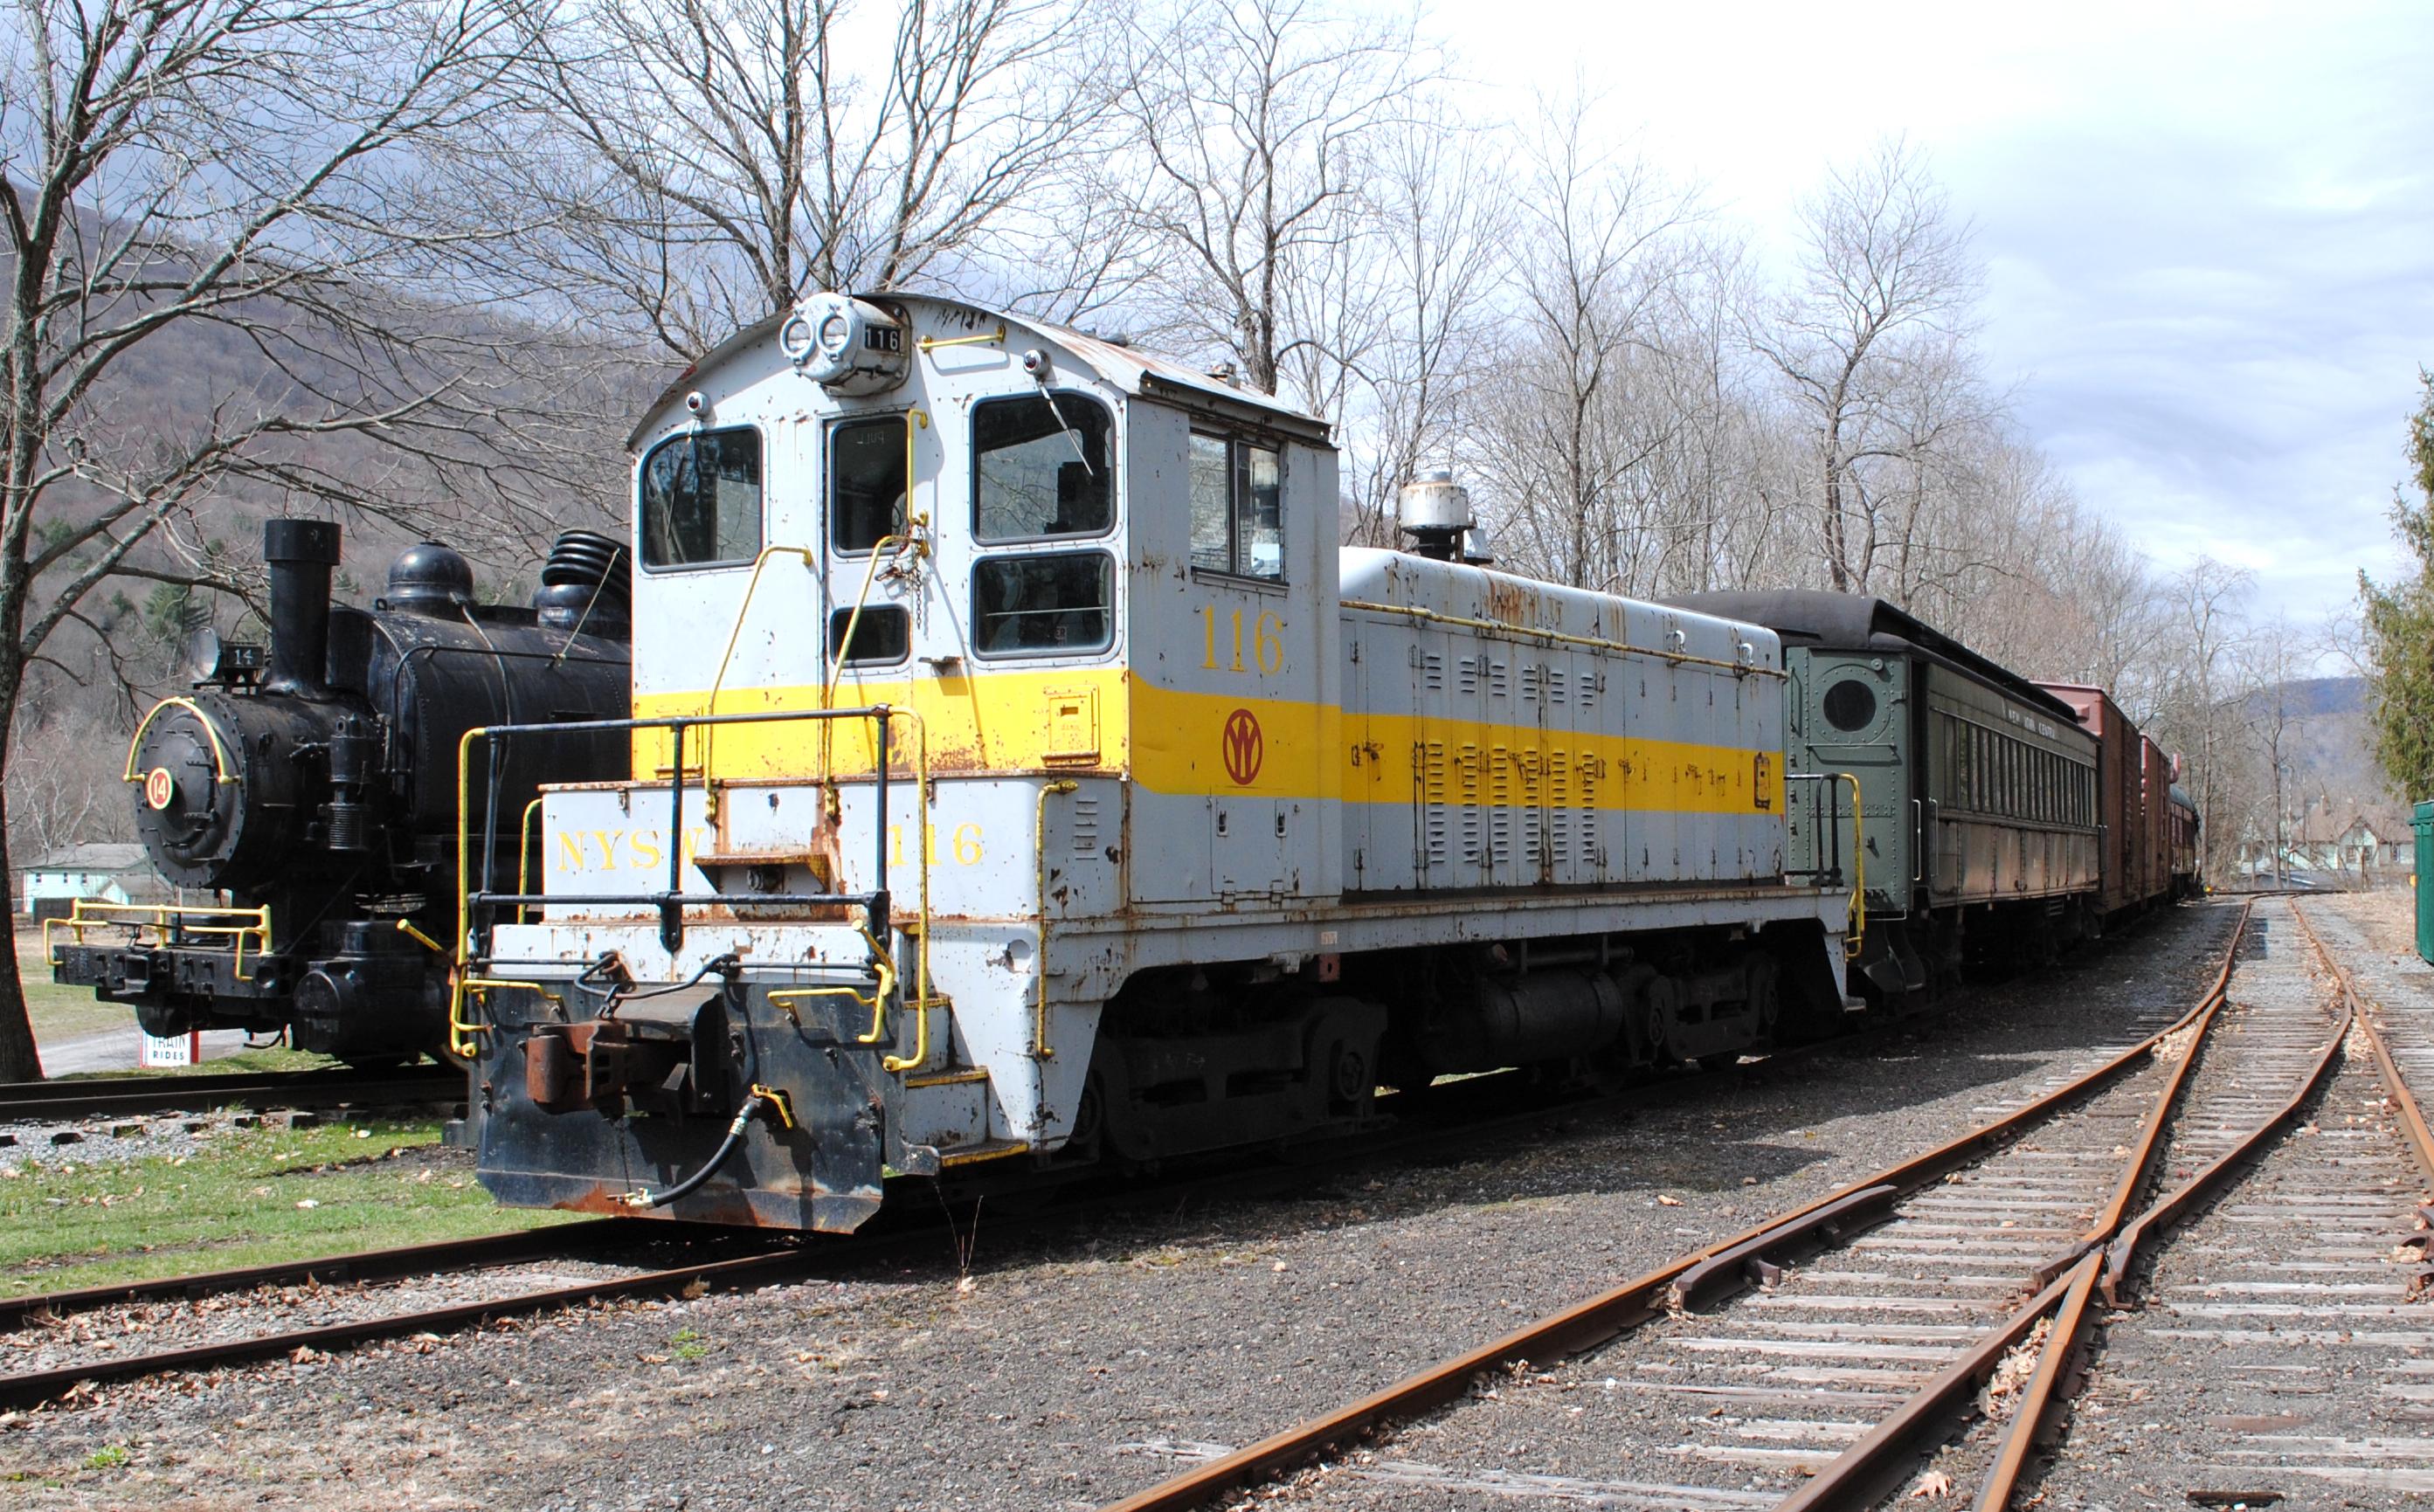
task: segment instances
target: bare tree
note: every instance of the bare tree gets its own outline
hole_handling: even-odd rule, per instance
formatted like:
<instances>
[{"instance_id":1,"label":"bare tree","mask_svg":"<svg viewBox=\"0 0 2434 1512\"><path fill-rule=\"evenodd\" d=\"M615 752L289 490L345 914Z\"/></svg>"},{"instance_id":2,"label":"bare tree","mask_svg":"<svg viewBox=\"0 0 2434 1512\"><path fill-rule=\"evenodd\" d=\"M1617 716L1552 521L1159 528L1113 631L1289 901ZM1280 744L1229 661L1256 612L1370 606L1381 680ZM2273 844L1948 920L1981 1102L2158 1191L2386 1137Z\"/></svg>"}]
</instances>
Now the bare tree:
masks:
<instances>
[{"instance_id":1,"label":"bare tree","mask_svg":"<svg viewBox=\"0 0 2434 1512\"><path fill-rule=\"evenodd\" d=\"M2254 639L2241 607L2254 581L2251 574L2203 556L2164 584L2163 595L2168 607L2166 632L2157 637L2155 661L2164 671L2151 713L2158 738L2173 741L2194 757L2194 797L2201 818L2201 832L2209 868L2230 861L2237 844L2234 806L2226 801L2236 762L2244 679L2256 669L2250 652Z\"/></svg>"},{"instance_id":2,"label":"bare tree","mask_svg":"<svg viewBox=\"0 0 2434 1512\"><path fill-rule=\"evenodd\" d=\"M1095 308L1126 284L1118 223L1057 189L1105 121L1111 92L1095 8L1075 0L909 0L888 28L844 0L682 0L672 8L568 0L528 11L527 142L513 152L512 193L550 208L532 247L552 283L579 308L637 330L683 361L815 289L881 290L927 282L1065 317Z\"/></svg>"},{"instance_id":3,"label":"bare tree","mask_svg":"<svg viewBox=\"0 0 2434 1512\"><path fill-rule=\"evenodd\" d=\"M1110 159L1095 191L1124 209L1152 268L1143 291L1160 338L1230 359L1244 384L1269 394L1293 375L1296 399L1328 415L1376 339L1374 249L1363 246L1376 230L1366 192L1393 126L1409 112L1415 84L1430 72L1410 17L1345 16L1317 0L1236 0L1212 7L1174 5L1150 12L1130 25L1119 108L1129 137L1126 150Z\"/></svg>"},{"instance_id":4,"label":"bare tree","mask_svg":"<svg viewBox=\"0 0 2434 1512\"><path fill-rule=\"evenodd\" d=\"M1340 300L1375 322L1358 374L1360 398L1340 414L1349 508L1346 538L1359 544L1393 545L1397 491L1427 463L1452 464L1471 399L1491 367L1489 340L1509 215L1494 169L1510 144L1502 134L1466 123L1441 103L1424 101L1380 133L1368 194L1375 232L1363 248L1374 252L1374 301Z\"/></svg>"},{"instance_id":5,"label":"bare tree","mask_svg":"<svg viewBox=\"0 0 2434 1512\"><path fill-rule=\"evenodd\" d=\"M454 288L453 250L485 233L424 194L424 148L480 114L517 42L506 10L479 0L18 0L16 33L0 60L0 204L8 273L5 350L0 350L0 772L31 670L103 584L129 579L210 586L206 565L163 550L165 526L234 500L375 505L481 484L494 462L516 467L490 444L512 398L471 379L499 346L437 304L397 297L396 287ZM159 388L214 335L248 352L252 374L188 409L161 404ZM0 1079L40 1075L17 976L0 977Z\"/></svg>"},{"instance_id":6,"label":"bare tree","mask_svg":"<svg viewBox=\"0 0 2434 1512\"><path fill-rule=\"evenodd\" d=\"M1554 581L1614 591L1647 590L1638 569L1649 519L1634 505L1633 474L1668 445L1677 416L1649 399L1666 381L1659 327L1671 298L1695 271L1697 246L1688 233L1700 215L1695 192L1667 183L1645 160L1610 158L1593 146L1592 101L1577 96L1545 104L1522 157L1527 166L1517 197L1515 235L1523 248L1512 275L1513 333L1497 396L1479 419L1493 439L1476 449L1483 476L1498 503L1507 552L1525 569Z\"/></svg>"},{"instance_id":7,"label":"bare tree","mask_svg":"<svg viewBox=\"0 0 2434 1512\"><path fill-rule=\"evenodd\" d=\"M2287 620L2278 619L2259 629L2241 649L2241 675L2247 688L2242 704L2244 721L2265 764L2265 784L2271 794L2269 831L2276 886L2287 885L2292 828L2288 791L2296 775L2292 760L2305 739L2306 723L2293 697L2293 686L2305 665L2300 638Z\"/></svg>"},{"instance_id":8,"label":"bare tree","mask_svg":"<svg viewBox=\"0 0 2434 1512\"><path fill-rule=\"evenodd\" d=\"M1799 286L1773 323L1753 332L1753 344L1778 368L1814 434L1821 552L1834 589L1869 592L1904 464L1931 451L1946 426L1976 407L1954 379L1980 275L1970 252L1971 228L1956 218L1918 148L1897 138L1882 144L1855 167L1837 171L1801 212L1805 239Z\"/></svg>"},{"instance_id":9,"label":"bare tree","mask_svg":"<svg viewBox=\"0 0 2434 1512\"><path fill-rule=\"evenodd\" d=\"M9 852L34 865L46 854L81 843L132 839L131 812L117 771L93 754L124 745L124 728L82 709L69 709L50 721L21 730L12 743L16 759L8 789Z\"/></svg>"}]
</instances>

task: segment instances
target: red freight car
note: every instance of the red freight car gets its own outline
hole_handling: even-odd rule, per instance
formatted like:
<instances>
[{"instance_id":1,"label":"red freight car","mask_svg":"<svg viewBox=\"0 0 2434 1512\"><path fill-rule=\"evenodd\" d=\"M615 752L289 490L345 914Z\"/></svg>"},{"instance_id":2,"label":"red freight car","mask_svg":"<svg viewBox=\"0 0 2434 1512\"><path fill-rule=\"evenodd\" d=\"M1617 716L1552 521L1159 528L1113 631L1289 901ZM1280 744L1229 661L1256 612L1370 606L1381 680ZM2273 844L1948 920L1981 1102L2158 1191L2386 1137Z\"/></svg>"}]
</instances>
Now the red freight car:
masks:
<instances>
[{"instance_id":1,"label":"red freight car","mask_svg":"<svg viewBox=\"0 0 2434 1512\"><path fill-rule=\"evenodd\" d=\"M2201 891L2200 867L2200 819L2195 804L2176 781L2169 790L2168 799L2171 858L2171 891L2174 898L2193 896Z\"/></svg>"},{"instance_id":2,"label":"red freight car","mask_svg":"<svg viewBox=\"0 0 2434 1512\"><path fill-rule=\"evenodd\" d=\"M2082 685L2044 683L2039 686L2073 708L2082 725L2098 738L2098 813L2100 829L2100 876L2096 911L2106 918L2137 909L2173 891L2168 764L2159 746L2143 735L2103 689Z\"/></svg>"},{"instance_id":3,"label":"red freight car","mask_svg":"<svg viewBox=\"0 0 2434 1512\"><path fill-rule=\"evenodd\" d=\"M2169 803L2170 765L2167 755L2157 743L2141 734L2140 741L2143 752L2143 811L2140 896L2143 901L2168 897L2171 891L2170 807Z\"/></svg>"}]
</instances>

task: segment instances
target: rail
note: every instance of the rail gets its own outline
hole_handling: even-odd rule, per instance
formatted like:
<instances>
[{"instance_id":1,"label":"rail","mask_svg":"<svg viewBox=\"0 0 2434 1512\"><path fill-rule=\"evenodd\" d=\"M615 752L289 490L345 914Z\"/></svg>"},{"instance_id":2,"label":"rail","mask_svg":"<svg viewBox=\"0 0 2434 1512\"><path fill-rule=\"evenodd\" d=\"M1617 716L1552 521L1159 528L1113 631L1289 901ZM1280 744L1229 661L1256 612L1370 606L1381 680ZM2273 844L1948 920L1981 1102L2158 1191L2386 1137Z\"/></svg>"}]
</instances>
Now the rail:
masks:
<instances>
[{"instance_id":1,"label":"rail","mask_svg":"<svg viewBox=\"0 0 2434 1512\"><path fill-rule=\"evenodd\" d=\"M2221 999L2247 926L2250 909L2243 908L2214 984L2188 1012L2080 1078L1945 1145L1881 1171L1448 1361L1430 1367L1368 1397L1207 1462L1104 1507L1101 1512L1185 1512L1268 1481L1279 1472L1363 1432L1381 1432L1458 1397L1483 1373L1519 1362L1552 1360L1603 1343L1665 1315L1677 1286L1696 1287L1725 1256L1742 1264L1862 1222L1855 1210L1875 1211L1891 1199L1915 1193L1967 1166L2137 1067ZM1928 1389L1936 1402L1911 1402L1829 1470L1784 1504L1783 1508L1842 1506L1855 1483L1845 1463L1861 1454L1872 1470L1939 1417L1935 1406L1974 1398L1978 1383L2010 1346L2075 1289L2072 1283L2057 1282L2004 1328L2010 1338L1982 1342ZM2080 1261L2072 1282L2089 1280L2101 1256L2092 1252Z\"/></svg>"},{"instance_id":2,"label":"rail","mask_svg":"<svg viewBox=\"0 0 2434 1512\"><path fill-rule=\"evenodd\" d=\"M313 1280L356 1283L460 1272L542 1255L576 1253L607 1265L610 1249L630 1239L656 1253L672 1238L702 1251L674 1266L421 1310L406 1309L345 1323L251 1335L149 1353L138 1350L25 1374L0 1374L0 1408L36 1405L89 1385L291 1355L300 1347L322 1351L611 1298L782 1282L834 1266L865 1267L881 1256L926 1266L952 1249L940 1244L959 1216L944 1204L934 1217L763 1247L765 1232L616 1217L580 1221L502 1234L0 1300L0 1334L88 1309L134 1302L165 1302ZM1076 1198L1000 1218L1016 1232L1088 1232L1103 1217L1164 1213L1183 1195L1192 1203L1285 1197L1305 1193L1314 1172L1367 1170L1379 1161L1474 1154L1482 1139L1542 1128L1548 1108L1544 1094L1519 1073L1505 1071L1440 1089L1428 1119L1352 1137L1308 1163L1282 1168L1263 1163L1116 1181ZM1714 1082L1704 1075L1591 1100L1582 1105L1669 1105L1696 1097ZM1783 1062L1853 1045L1852 1037L1774 1053ZM726 1260L715 1246L749 1245L759 1251Z\"/></svg>"},{"instance_id":3,"label":"rail","mask_svg":"<svg viewBox=\"0 0 2434 1512\"><path fill-rule=\"evenodd\" d=\"M288 1072L199 1072L158 1073L32 1082L0 1082L0 1123L50 1123L125 1114L205 1111L242 1103L259 1110L276 1108L304 1109L462 1100L466 1084L462 1071L451 1065L367 1070L349 1067Z\"/></svg>"}]
</instances>

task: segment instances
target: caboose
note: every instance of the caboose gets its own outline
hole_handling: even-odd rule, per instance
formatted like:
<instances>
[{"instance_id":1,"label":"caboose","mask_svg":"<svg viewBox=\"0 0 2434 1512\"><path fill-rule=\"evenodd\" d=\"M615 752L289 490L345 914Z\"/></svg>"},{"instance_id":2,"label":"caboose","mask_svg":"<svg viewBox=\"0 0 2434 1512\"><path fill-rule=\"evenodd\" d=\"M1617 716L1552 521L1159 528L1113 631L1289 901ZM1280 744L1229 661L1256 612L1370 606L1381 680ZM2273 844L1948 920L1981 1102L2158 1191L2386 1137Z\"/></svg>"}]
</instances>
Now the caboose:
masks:
<instances>
[{"instance_id":1,"label":"caboose","mask_svg":"<svg viewBox=\"0 0 2434 1512\"><path fill-rule=\"evenodd\" d=\"M633 719L495 726L469 734L458 757L466 831L453 1029L475 1069L467 1130L484 1183L506 1202L830 1231L852 1230L880 1208L890 1178L1037 1180L1042 1166L1147 1162L1360 1128L1443 1077L1511 1066L1568 1079L1729 1057L1847 1009L1843 987L1857 850L1795 864L1786 814L1833 815L1830 782L1787 772L1783 647L1759 624L1534 583L1462 559L1475 541L1462 490L1440 479L1405 490L1414 552L1338 549L1342 503L1328 426L1276 399L1107 339L939 297L822 296L732 337L657 400L633 432ZM627 778L546 788L528 815L505 814L489 777L521 753L608 730L631 739Z\"/></svg>"}]
</instances>

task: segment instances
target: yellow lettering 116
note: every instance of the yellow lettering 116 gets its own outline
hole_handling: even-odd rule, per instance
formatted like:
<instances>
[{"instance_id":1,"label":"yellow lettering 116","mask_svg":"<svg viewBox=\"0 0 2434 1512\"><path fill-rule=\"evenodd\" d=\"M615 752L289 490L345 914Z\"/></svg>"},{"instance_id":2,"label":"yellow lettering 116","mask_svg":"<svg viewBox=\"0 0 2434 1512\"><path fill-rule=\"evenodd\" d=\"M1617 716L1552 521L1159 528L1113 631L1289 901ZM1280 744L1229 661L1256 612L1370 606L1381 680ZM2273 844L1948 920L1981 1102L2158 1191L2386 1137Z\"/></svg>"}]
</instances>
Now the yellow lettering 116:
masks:
<instances>
[{"instance_id":1,"label":"yellow lettering 116","mask_svg":"<svg viewBox=\"0 0 2434 1512\"><path fill-rule=\"evenodd\" d=\"M1272 676L1280 673L1285 664L1282 619L1272 610L1260 613L1250 627L1249 663L1246 667L1244 610L1221 611L1210 605L1193 611L1204 620L1204 670L1246 672L1254 666L1261 675ZM1225 642L1230 657L1221 668L1220 615L1229 627Z\"/></svg>"}]
</instances>

